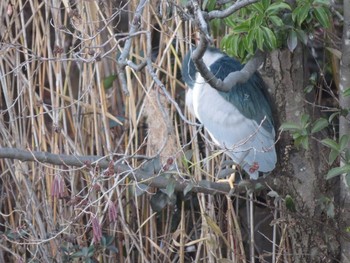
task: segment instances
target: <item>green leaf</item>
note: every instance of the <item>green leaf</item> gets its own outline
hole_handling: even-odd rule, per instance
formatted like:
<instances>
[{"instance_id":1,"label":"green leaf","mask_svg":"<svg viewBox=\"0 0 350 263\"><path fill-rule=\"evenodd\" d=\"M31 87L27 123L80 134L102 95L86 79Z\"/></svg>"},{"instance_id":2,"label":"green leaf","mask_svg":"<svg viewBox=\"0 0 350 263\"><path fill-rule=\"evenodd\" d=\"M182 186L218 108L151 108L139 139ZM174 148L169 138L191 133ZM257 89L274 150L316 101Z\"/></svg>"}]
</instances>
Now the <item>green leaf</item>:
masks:
<instances>
[{"instance_id":1,"label":"green leaf","mask_svg":"<svg viewBox=\"0 0 350 263\"><path fill-rule=\"evenodd\" d=\"M306 45L308 41L308 37L305 31L301 29L297 29L294 31L296 31L298 38L304 45Z\"/></svg>"},{"instance_id":2,"label":"green leaf","mask_svg":"<svg viewBox=\"0 0 350 263\"><path fill-rule=\"evenodd\" d=\"M226 18L225 17L224 21L229 27L233 28L237 26L237 24L233 18L234 17L230 16Z\"/></svg>"},{"instance_id":3,"label":"green leaf","mask_svg":"<svg viewBox=\"0 0 350 263\"><path fill-rule=\"evenodd\" d=\"M335 211L334 204L335 203L331 202L328 204L327 211L327 216L330 218L334 218L335 214Z\"/></svg>"},{"instance_id":4,"label":"green leaf","mask_svg":"<svg viewBox=\"0 0 350 263\"><path fill-rule=\"evenodd\" d=\"M329 123L331 123L336 116L340 115L340 112L335 112L331 114L329 118Z\"/></svg>"},{"instance_id":5,"label":"green leaf","mask_svg":"<svg viewBox=\"0 0 350 263\"><path fill-rule=\"evenodd\" d=\"M243 42L245 50L250 54L252 54L254 49L254 47L251 35L246 35L243 39ZM250 38L248 37L250 36Z\"/></svg>"},{"instance_id":6,"label":"green leaf","mask_svg":"<svg viewBox=\"0 0 350 263\"><path fill-rule=\"evenodd\" d=\"M295 204L293 199L290 195L286 195L285 200L285 204L287 209L292 212L296 212L296 209Z\"/></svg>"},{"instance_id":7,"label":"green leaf","mask_svg":"<svg viewBox=\"0 0 350 263\"><path fill-rule=\"evenodd\" d=\"M255 15L257 16L253 17L251 24L253 27L260 27L260 25L262 25L264 17L261 15Z\"/></svg>"},{"instance_id":8,"label":"green leaf","mask_svg":"<svg viewBox=\"0 0 350 263\"><path fill-rule=\"evenodd\" d=\"M320 131L325 128L329 125L328 120L324 118L319 118L319 119L315 121L312 127L311 132L311 133L315 133Z\"/></svg>"},{"instance_id":9,"label":"green leaf","mask_svg":"<svg viewBox=\"0 0 350 263\"><path fill-rule=\"evenodd\" d=\"M302 114L301 119L301 127L307 128L306 127L308 126L310 117L308 114Z\"/></svg>"},{"instance_id":10,"label":"green leaf","mask_svg":"<svg viewBox=\"0 0 350 263\"><path fill-rule=\"evenodd\" d=\"M346 163L350 163L350 148L348 148L344 150L345 154L344 155L345 161Z\"/></svg>"},{"instance_id":11,"label":"green leaf","mask_svg":"<svg viewBox=\"0 0 350 263\"><path fill-rule=\"evenodd\" d=\"M304 90L304 92L308 94L309 93L314 89L314 85L307 85Z\"/></svg>"},{"instance_id":12,"label":"green leaf","mask_svg":"<svg viewBox=\"0 0 350 263\"><path fill-rule=\"evenodd\" d=\"M271 0L262 0L263 8L266 10L271 4Z\"/></svg>"},{"instance_id":13,"label":"green leaf","mask_svg":"<svg viewBox=\"0 0 350 263\"><path fill-rule=\"evenodd\" d=\"M343 96L346 97L350 96L350 88L348 88L343 91Z\"/></svg>"},{"instance_id":14,"label":"green leaf","mask_svg":"<svg viewBox=\"0 0 350 263\"><path fill-rule=\"evenodd\" d=\"M207 5L206 4L207 8L207 9L210 13L210 11L214 10L215 6L216 6L216 2L218 1L215 0L208 0Z\"/></svg>"},{"instance_id":15,"label":"green leaf","mask_svg":"<svg viewBox=\"0 0 350 263\"><path fill-rule=\"evenodd\" d=\"M251 28L250 23L252 21L248 20L242 23L237 25L237 23L233 28L233 32L236 33L247 33L250 29Z\"/></svg>"},{"instance_id":16,"label":"green leaf","mask_svg":"<svg viewBox=\"0 0 350 263\"><path fill-rule=\"evenodd\" d=\"M276 2L278 3L274 3L267 8L266 11L267 15L273 15L284 9L292 10L291 9L291 8L287 3L281 2Z\"/></svg>"},{"instance_id":17,"label":"green leaf","mask_svg":"<svg viewBox=\"0 0 350 263\"><path fill-rule=\"evenodd\" d=\"M256 41L258 49L263 50L264 46L264 41L263 32L261 28L259 27L256 31Z\"/></svg>"},{"instance_id":18,"label":"green leaf","mask_svg":"<svg viewBox=\"0 0 350 263\"><path fill-rule=\"evenodd\" d=\"M309 148L309 140L308 136L302 136L298 137L296 140L295 138L295 143L298 148L300 145L306 150L310 149Z\"/></svg>"},{"instance_id":19,"label":"green leaf","mask_svg":"<svg viewBox=\"0 0 350 263\"><path fill-rule=\"evenodd\" d=\"M264 40L267 45L267 47L271 50L275 49L277 46L277 42L275 34L274 34L270 28L262 26L261 28L263 29L264 35Z\"/></svg>"},{"instance_id":20,"label":"green leaf","mask_svg":"<svg viewBox=\"0 0 350 263\"><path fill-rule=\"evenodd\" d=\"M152 210L158 213L162 211L162 209L164 209L169 202L170 201L168 195L160 191L157 191L157 193L151 196L150 202Z\"/></svg>"},{"instance_id":21,"label":"green leaf","mask_svg":"<svg viewBox=\"0 0 350 263\"><path fill-rule=\"evenodd\" d=\"M287 122L283 123L280 127L280 129L288 131L292 131L299 130L301 129L300 125L292 122Z\"/></svg>"},{"instance_id":22,"label":"green leaf","mask_svg":"<svg viewBox=\"0 0 350 263\"><path fill-rule=\"evenodd\" d=\"M321 142L321 143L330 148L334 150L339 152L340 148L340 147L337 143L337 142L329 138L325 138L327 139L323 139Z\"/></svg>"},{"instance_id":23,"label":"green leaf","mask_svg":"<svg viewBox=\"0 0 350 263\"><path fill-rule=\"evenodd\" d=\"M239 39L240 41L239 35L233 35L232 38L232 50L236 57L238 55Z\"/></svg>"},{"instance_id":24,"label":"green leaf","mask_svg":"<svg viewBox=\"0 0 350 263\"><path fill-rule=\"evenodd\" d=\"M297 46L298 42L298 40L296 32L293 30L292 29L289 33L287 41L288 49L292 52L294 51Z\"/></svg>"},{"instance_id":25,"label":"green leaf","mask_svg":"<svg viewBox=\"0 0 350 263\"><path fill-rule=\"evenodd\" d=\"M327 174L326 177L327 181L328 180L336 176L343 174L348 174L350 171L350 164L346 164L346 165L339 167L332 168Z\"/></svg>"},{"instance_id":26,"label":"green leaf","mask_svg":"<svg viewBox=\"0 0 350 263\"><path fill-rule=\"evenodd\" d=\"M117 76L118 75L111 75L103 79L103 81L104 89L108 89L112 87L113 85L114 80L116 80Z\"/></svg>"},{"instance_id":27,"label":"green leaf","mask_svg":"<svg viewBox=\"0 0 350 263\"><path fill-rule=\"evenodd\" d=\"M311 7L310 3L303 3L303 4L294 9L293 14L292 12L292 17L293 21L297 22L298 26L300 27L303 22L304 22L308 15L311 8Z\"/></svg>"},{"instance_id":28,"label":"green leaf","mask_svg":"<svg viewBox=\"0 0 350 263\"><path fill-rule=\"evenodd\" d=\"M332 165L335 160L336 160L339 155L339 151L337 151L333 149L331 149L328 160L330 166L331 165Z\"/></svg>"},{"instance_id":29,"label":"green leaf","mask_svg":"<svg viewBox=\"0 0 350 263\"><path fill-rule=\"evenodd\" d=\"M261 2L257 2L259 3L256 3L252 5L251 4L252 9L256 11L260 14L263 15L264 13L264 9L265 11L264 7Z\"/></svg>"},{"instance_id":30,"label":"green leaf","mask_svg":"<svg viewBox=\"0 0 350 263\"><path fill-rule=\"evenodd\" d=\"M313 12L316 18L321 25L326 28L329 28L330 24L330 19L326 10L322 7L315 7L313 10Z\"/></svg>"},{"instance_id":31,"label":"green leaf","mask_svg":"<svg viewBox=\"0 0 350 263\"><path fill-rule=\"evenodd\" d=\"M340 147L340 151L342 151L349 146L349 135L348 135L345 134L341 136L339 143Z\"/></svg>"},{"instance_id":32,"label":"green leaf","mask_svg":"<svg viewBox=\"0 0 350 263\"><path fill-rule=\"evenodd\" d=\"M168 185L166 187L165 192L168 196L170 198L174 195L175 189L176 181L172 179L170 179Z\"/></svg>"},{"instance_id":33,"label":"green leaf","mask_svg":"<svg viewBox=\"0 0 350 263\"><path fill-rule=\"evenodd\" d=\"M314 0L313 2L314 6L315 4L318 5L324 5L329 6L330 5L330 1L328 0Z\"/></svg>"},{"instance_id":34,"label":"green leaf","mask_svg":"<svg viewBox=\"0 0 350 263\"><path fill-rule=\"evenodd\" d=\"M269 16L269 19L275 26L280 27L284 25L282 24L284 24L282 19L279 17L275 15L271 15L273 16Z\"/></svg>"},{"instance_id":35,"label":"green leaf","mask_svg":"<svg viewBox=\"0 0 350 263\"><path fill-rule=\"evenodd\" d=\"M183 195L186 196L186 194L190 192L193 188L194 186L192 182L189 182L183 191Z\"/></svg>"}]
</instances>

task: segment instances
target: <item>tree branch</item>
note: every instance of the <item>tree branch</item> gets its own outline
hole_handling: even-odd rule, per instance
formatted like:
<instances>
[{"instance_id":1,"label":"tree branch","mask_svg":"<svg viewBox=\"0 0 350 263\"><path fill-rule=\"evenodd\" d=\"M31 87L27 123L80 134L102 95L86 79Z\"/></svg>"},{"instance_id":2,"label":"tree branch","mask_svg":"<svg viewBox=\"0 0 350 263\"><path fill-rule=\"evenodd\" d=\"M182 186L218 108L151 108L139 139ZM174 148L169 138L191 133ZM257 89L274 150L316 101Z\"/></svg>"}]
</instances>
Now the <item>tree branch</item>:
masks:
<instances>
[{"instance_id":1,"label":"tree branch","mask_svg":"<svg viewBox=\"0 0 350 263\"><path fill-rule=\"evenodd\" d=\"M208 19L211 20L217 18L225 18L237 11L244 7L257 2L261 0L244 0L242 1L238 1L233 5L223 10L214 10L208 13Z\"/></svg>"},{"instance_id":2,"label":"tree branch","mask_svg":"<svg viewBox=\"0 0 350 263\"><path fill-rule=\"evenodd\" d=\"M101 169L109 169L110 165L109 156L79 156L60 154L54 154L47 152L32 151L9 148L0 148L0 159L14 159L22 161L31 161L56 165L73 166L83 168L97 167ZM153 187L165 189L171 181L164 176L167 172L148 171L150 169L133 169L129 166L122 163L123 160L114 161L114 168L115 174L125 173L129 174L129 178L143 184ZM196 181L173 176L171 180L176 179L175 188L176 191L183 191L187 187L192 187L191 191L194 192L214 195L215 194L233 194L230 188L227 184L211 182L206 180ZM265 186L273 183L272 182L273 177L268 177L269 182L264 178L252 181L244 181L235 187L234 193L239 193L244 192L248 189L254 189L257 184Z\"/></svg>"},{"instance_id":3,"label":"tree branch","mask_svg":"<svg viewBox=\"0 0 350 263\"><path fill-rule=\"evenodd\" d=\"M193 1L195 20L199 29L200 35L200 40L196 48L193 52L191 57L198 71L207 83L217 90L227 92L235 85L241 83L245 83L258 69L265 60L265 55L262 51L257 51L254 57L244 66L242 70L234 72L228 75L223 81L217 78L207 67L204 63L202 58L208 46L208 44L212 42L210 35L209 36L208 24L205 18L209 20L216 18L223 18L228 16L242 8L253 3L257 2L257 0L248 0L246 1L240 1L235 4L229 8L222 11L212 11L208 14L199 9L199 5L197 1Z\"/></svg>"}]
</instances>

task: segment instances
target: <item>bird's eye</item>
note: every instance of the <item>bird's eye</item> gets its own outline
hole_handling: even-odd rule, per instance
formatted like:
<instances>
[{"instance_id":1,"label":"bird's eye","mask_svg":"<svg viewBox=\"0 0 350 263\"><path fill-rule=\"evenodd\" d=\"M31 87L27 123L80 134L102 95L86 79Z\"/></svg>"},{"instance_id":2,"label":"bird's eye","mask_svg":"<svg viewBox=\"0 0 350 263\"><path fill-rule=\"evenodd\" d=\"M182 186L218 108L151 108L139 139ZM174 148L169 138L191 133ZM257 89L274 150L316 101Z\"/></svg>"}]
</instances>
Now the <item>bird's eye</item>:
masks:
<instances>
[{"instance_id":1,"label":"bird's eye","mask_svg":"<svg viewBox=\"0 0 350 263\"><path fill-rule=\"evenodd\" d=\"M247 100L250 98L250 95L245 93L244 96L245 97L242 99Z\"/></svg>"}]
</instances>

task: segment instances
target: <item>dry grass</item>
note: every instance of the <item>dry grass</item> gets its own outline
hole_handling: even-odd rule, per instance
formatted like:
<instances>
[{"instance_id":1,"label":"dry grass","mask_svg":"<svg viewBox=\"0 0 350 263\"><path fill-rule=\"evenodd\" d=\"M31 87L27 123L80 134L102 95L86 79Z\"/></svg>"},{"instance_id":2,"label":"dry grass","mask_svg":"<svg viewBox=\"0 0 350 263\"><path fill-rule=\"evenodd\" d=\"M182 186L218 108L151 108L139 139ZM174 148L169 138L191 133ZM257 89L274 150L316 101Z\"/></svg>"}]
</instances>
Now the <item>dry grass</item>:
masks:
<instances>
[{"instance_id":1,"label":"dry grass","mask_svg":"<svg viewBox=\"0 0 350 263\"><path fill-rule=\"evenodd\" d=\"M0 159L1 183L1 244L0 261L15 262L63 262L84 260L90 262L149 262L250 262L248 252L244 250L243 239L249 240L243 226L250 203L241 199L234 202L228 197L197 194L182 199L178 194L176 202L172 202L157 214L151 207L151 201L158 203L167 198L157 199L157 189L147 189L142 195L138 189L142 186L127 178L133 169L138 169L145 159L132 157L143 155L151 156L161 151L162 165L167 164L172 176L191 176L197 180L203 179L212 180L221 161L221 155L214 154L212 145L198 144L199 134L198 127L184 124L172 103L159 91L160 105L157 99L158 89L149 73L145 69L139 72L126 68L129 96L125 96L117 80L109 90L104 88L104 81L117 72L116 59L124 42L119 40L124 36L112 37L120 10L111 8L109 1L78 1L73 9L68 8L68 1L56 1L25 0L0 3L1 16L4 21L1 26L0 73L1 92L0 137L0 146L25 149L75 155L99 155L124 160L130 167L130 173L118 173L108 176L98 169L75 169L64 166L59 167L37 162L32 163ZM160 33L159 53L153 65L158 77L183 110L185 88L179 79L181 55L186 52L192 33L187 22L183 22L176 10L166 3L162 3L162 16L156 16L155 5L147 4L143 13L141 29L154 32L156 25ZM129 58L139 64L146 49L146 36L141 34L133 38L132 50ZM138 2L133 0L129 4L129 14L131 19ZM266 239L265 243L271 248L274 241ZM286 244L282 244L280 253L286 248Z\"/></svg>"}]
</instances>

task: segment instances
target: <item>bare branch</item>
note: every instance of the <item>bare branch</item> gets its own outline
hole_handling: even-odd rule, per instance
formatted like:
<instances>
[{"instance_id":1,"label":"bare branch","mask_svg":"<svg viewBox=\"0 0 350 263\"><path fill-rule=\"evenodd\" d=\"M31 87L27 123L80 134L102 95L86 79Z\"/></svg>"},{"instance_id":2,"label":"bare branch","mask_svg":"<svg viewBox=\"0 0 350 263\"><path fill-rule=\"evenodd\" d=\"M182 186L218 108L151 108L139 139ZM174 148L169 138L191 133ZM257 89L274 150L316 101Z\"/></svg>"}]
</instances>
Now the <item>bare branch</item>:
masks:
<instances>
[{"instance_id":1,"label":"bare branch","mask_svg":"<svg viewBox=\"0 0 350 263\"><path fill-rule=\"evenodd\" d=\"M108 169L110 164L109 157L111 156L79 156L60 154L54 154L47 152L32 151L9 148L1 148L0 153L0 159L14 159L22 161L31 161L56 165L73 166L82 168L97 167L104 169ZM135 180L138 182L154 187L164 189L168 186L170 181L166 177L162 176L162 172L158 173L155 171L151 172L140 169L130 169L130 166L123 164L121 160L119 160L114 163L114 170L117 174L122 173L129 173L129 178ZM176 177L175 191L184 191L185 188L190 186L192 187L191 191L193 192L209 194L231 194L230 188L227 184L217 183L205 180L203 180L196 182L190 179L186 179L182 176ZM262 179L251 181L246 181L242 184L237 186L233 192L237 193L243 192L250 188L254 189L255 184L261 184L265 181L274 179L271 176L266 179Z\"/></svg>"},{"instance_id":2,"label":"bare branch","mask_svg":"<svg viewBox=\"0 0 350 263\"><path fill-rule=\"evenodd\" d=\"M221 11L222 10L214 10L208 13L208 19L211 20L217 18L225 18L242 8L254 3L258 2L260 0L246 0L242 1L238 1L233 5L228 8Z\"/></svg>"},{"instance_id":3,"label":"bare branch","mask_svg":"<svg viewBox=\"0 0 350 263\"><path fill-rule=\"evenodd\" d=\"M132 42L132 38L128 38L125 43L124 48L118 60L118 74L120 81L120 83L125 94L128 94L127 83L125 75L125 68L128 64L127 57L129 55L131 47ZM148 0L141 0L139 4L136 9L129 33L131 35L135 34L136 30L139 28L141 21L142 13L144 8L147 1Z\"/></svg>"}]
</instances>

